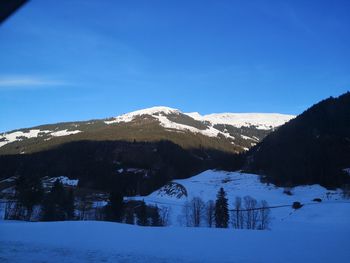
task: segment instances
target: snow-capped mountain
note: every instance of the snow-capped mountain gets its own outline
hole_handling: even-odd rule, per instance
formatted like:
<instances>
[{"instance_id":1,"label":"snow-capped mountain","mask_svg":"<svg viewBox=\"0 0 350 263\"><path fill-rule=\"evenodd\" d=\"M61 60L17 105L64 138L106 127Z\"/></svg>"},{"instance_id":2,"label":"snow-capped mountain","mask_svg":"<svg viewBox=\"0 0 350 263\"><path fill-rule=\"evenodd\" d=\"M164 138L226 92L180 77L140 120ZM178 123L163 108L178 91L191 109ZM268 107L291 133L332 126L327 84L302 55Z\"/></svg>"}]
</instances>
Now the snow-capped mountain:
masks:
<instances>
[{"instance_id":1,"label":"snow-capped mountain","mask_svg":"<svg viewBox=\"0 0 350 263\"><path fill-rule=\"evenodd\" d=\"M111 124L128 123L139 120L141 118L150 118L156 120L164 128L170 130L184 131L201 134L210 137L220 137L230 139L232 144L237 144L237 140L241 139L249 141L250 145L244 145L243 149L246 150L252 146L266 135L270 131L296 117L291 115L268 113L227 113L203 115L203 116L196 112L194 113L184 113L177 109L161 106L131 112L115 117L104 122L109 125ZM259 129L261 134L261 135L252 136L246 131L244 129L256 130L258 134Z\"/></svg>"},{"instance_id":2,"label":"snow-capped mountain","mask_svg":"<svg viewBox=\"0 0 350 263\"><path fill-rule=\"evenodd\" d=\"M277 126L273 126L269 129L260 129L273 121L260 122L250 119L245 122L238 121L233 125L233 114L229 121L209 120L194 118L189 114L183 113L179 110L166 107L155 107L147 109L141 110L106 119L44 125L0 134L0 179L11 178L19 174L25 173L29 176L34 173L41 177L55 177L65 176L71 179L78 179L81 186L103 190L108 189L111 181L116 185L122 185L128 183L128 195L146 194L168 181L177 178L186 178L206 169L224 169L231 170L238 169L242 164L242 156L235 154L248 150L271 132ZM265 118L272 119L268 113Z\"/></svg>"},{"instance_id":3,"label":"snow-capped mountain","mask_svg":"<svg viewBox=\"0 0 350 263\"><path fill-rule=\"evenodd\" d=\"M182 113L180 110L168 107L160 106L132 112L112 118L113 119L105 122L108 124L124 122L129 122L133 120L138 116L149 115L158 119L161 124L165 127L177 129L191 129L191 127L185 127L176 125L176 120L172 120L166 117L172 115L186 115L197 121L209 124L212 126L218 124L224 124L233 126L238 128L245 127L254 127L263 130L269 130L282 125L295 117L294 115L271 113L218 113L203 115L197 112L187 113ZM211 132L207 134L213 135ZM218 135L214 133L216 137Z\"/></svg>"},{"instance_id":4,"label":"snow-capped mountain","mask_svg":"<svg viewBox=\"0 0 350 263\"><path fill-rule=\"evenodd\" d=\"M146 141L163 140L170 140L184 147L208 146L210 148L224 149L233 152L238 152L246 150L253 146L275 128L295 117L290 115L263 113L229 113L202 115L198 113L184 113L177 109L162 106L144 109L124 114L116 117L105 119L79 122L63 123L39 126L33 128L17 130L0 134L0 154L13 153L26 153L35 151L39 151L43 148L49 148L54 145L60 144L71 141L82 140L142 140ZM191 143L183 137L190 136L201 137L202 138L191 139Z\"/></svg>"}]
</instances>

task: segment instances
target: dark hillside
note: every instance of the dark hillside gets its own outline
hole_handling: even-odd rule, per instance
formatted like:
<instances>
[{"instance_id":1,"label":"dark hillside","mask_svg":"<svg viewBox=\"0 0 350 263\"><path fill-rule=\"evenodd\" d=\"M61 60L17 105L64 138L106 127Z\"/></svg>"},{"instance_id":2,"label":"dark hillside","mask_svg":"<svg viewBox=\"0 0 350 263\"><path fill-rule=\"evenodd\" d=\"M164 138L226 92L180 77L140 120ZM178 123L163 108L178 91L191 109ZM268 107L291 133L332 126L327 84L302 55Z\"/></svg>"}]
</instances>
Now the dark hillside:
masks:
<instances>
[{"instance_id":1,"label":"dark hillside","mask_svg":"<svg viewBox=\"0 0 350 263\"><path fill-rule=\"evenodd\" d=\"M117 186L125 195L148 194L174 178L185 178L196 174L206 169L220 168L232 170L237 168L240 164L238 155L203 148L187 150L169 141L147 142L109 141L77 141L64 144L52 149L31 154L9 155L0 155L0 174L2 179L14 176L25 175L29 176L36 175L42 177L51 177L66 176L72 179L79 179L79 187L88 188L107 191Z\"/></svg>"},{"instance_id":2,"label":"dark hillside","mask_svg":"<svg viewBox=\"0 0 350 263\"><path fill-rule=\"evenodd\" d=\"M330 187L334 186L338 186L348 181L349 177L343 170L350 167L350 94L349 92L337 98L328 98L313 106L297 117L279 128L278 130L268 135L262 142L258 144L249 151L246 166L249 171L265 175L272 181L280 185L310 184L317 183Z\"/></svg>"}]
</instances>

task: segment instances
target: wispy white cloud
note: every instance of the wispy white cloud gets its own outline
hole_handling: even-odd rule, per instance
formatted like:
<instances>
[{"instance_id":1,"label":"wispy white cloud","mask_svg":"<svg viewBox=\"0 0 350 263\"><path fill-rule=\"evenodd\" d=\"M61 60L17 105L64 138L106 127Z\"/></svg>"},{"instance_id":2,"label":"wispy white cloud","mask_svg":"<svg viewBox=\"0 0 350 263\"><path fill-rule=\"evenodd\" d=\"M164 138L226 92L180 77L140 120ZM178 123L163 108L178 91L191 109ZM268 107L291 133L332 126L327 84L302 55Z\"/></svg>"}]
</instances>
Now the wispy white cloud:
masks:
<instances>
[{"instance_id":1,"label":"wispy white cloud","mask_svg":"<svg viewBox=\"0 0 350 263\"><path fill-rule=\"evenodd\" d=\"M67 85L67 83L61 80L44 77L35 76L21 75L17 75L13 76L0 76L0 88L32 88L45 87L56 86Z\"/></svg>"}]
</instances>

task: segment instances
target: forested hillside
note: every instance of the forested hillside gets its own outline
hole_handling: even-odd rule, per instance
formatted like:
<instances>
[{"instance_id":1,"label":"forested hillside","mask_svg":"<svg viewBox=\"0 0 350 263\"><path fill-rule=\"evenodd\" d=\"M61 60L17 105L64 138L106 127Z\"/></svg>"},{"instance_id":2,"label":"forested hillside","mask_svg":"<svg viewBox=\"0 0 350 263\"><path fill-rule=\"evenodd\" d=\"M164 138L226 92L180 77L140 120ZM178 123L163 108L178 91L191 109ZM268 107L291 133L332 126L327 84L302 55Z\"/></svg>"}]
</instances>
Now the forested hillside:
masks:
<instances>
[{"instance_id":1,"label":"forested hillside","mask_svg":"<svg viewBox=\"0 0 350 263\"><path fill-rule=\"evenodd\" d=\"M349 181L350 177L347 170L350 166L350 94L349 92L337 98L331 97L316 104L294 119L282 126L274 132L269 135L260 143L251 149L247 155L246 170L264 175L267 179L277 184L282 185L310 184L317 183L327 186L339 186Z\"/></svg>"}]
</instances>

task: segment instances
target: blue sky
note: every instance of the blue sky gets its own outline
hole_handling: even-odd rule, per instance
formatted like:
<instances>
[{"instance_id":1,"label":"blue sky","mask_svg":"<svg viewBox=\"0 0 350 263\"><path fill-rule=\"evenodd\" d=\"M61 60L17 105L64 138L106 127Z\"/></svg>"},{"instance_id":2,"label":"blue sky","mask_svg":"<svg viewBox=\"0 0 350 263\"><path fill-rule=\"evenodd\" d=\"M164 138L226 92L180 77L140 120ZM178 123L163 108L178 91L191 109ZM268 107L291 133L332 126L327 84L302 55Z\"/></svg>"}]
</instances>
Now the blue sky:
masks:
<instances>
[{"instance_id":1,"label":"blue sky","mask_svg":"<svg viewBox=\"0 0 350 263\"><path fill-rule=\"evenodd\" d=\"M313 0L235 1L158 1L154 0L134 1L107 1L75 0L69 1L37 0L31 2L0 26L0 131L32 126L47 123L109 117L142 108L161 105L177 108L187 112L197 111L203 114L217 112L273 112L298 114L314 103L330 96L337 96L350 89L350 2L338 0L332 1Z\"/></svg>"}]
</instances>

